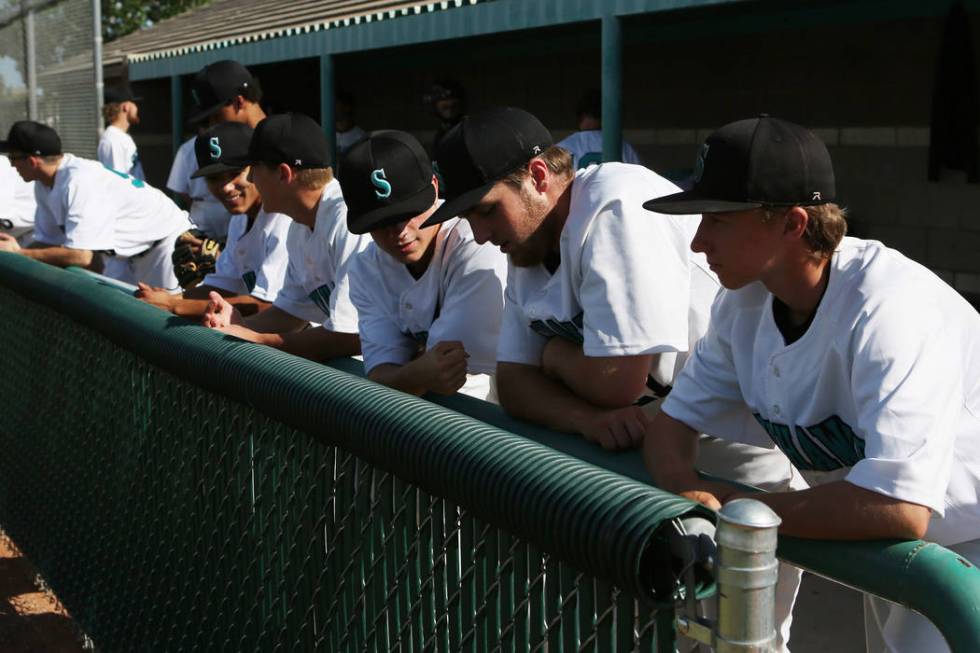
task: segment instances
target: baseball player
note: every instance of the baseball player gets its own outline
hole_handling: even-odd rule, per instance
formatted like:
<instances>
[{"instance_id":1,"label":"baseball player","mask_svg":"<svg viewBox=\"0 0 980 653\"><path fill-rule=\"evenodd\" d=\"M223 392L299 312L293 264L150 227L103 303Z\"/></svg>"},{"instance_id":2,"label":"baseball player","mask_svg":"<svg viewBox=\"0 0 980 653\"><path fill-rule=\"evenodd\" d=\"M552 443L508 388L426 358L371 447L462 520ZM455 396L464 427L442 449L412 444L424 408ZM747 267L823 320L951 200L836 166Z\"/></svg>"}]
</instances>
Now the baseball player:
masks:
<instances>
[{"instance_id":1,"label":"baseball player","mask_svg":"<svg viewBox=\"0 0 980 653\"><path fill-rule=\"evenodd\" d=\"M494 402L495 394L492 382L507 266L505 257L496 249L478 246L467 223L457 217L426 228L420 226L439 207L437 182L427 153L414 137L401 131L377 131L353 147L341 160L339 180L347 206L347 223L351 233L369 233L374 242L356 258L350 273L351 299L358 311L361 346L366 371L370 379L411 394L459 392Z\"/></svg>"},{"instance_id":2,"label":"baseball player","mask_svg":"<svg viewBox=\"0 0 980 653\"><path fill-rule=\"evenodd\" d=\"M126 85L118 87L107 87L104 93L103 115L106 126L97 148L97 158L106 167L127 174L136 179L144 180L145 176L135 142L129 132L130 128L139 123L139 112L137 102L140 98L135 97L130 87Z\"/></svg>"},{"instance_id":3,"label":"baseball player","mask_svg":"<svg viewBox=\"0 0 980 653\"><path fill-rule=\"evenodd\" d=\"M354 255L368 247L371 238L351 234L346 227L346 208L339 184L332 176L330 151L321 126L303 114L290 113L271 116L259 124L251 139L247 161L251 166L251 178L261 194L265 210L283 213L292 218L287 237L288 266L283 286L269 309L246 318L216 292L210 293L211 303L203 323L249 341L268 345L315 361L360 353L357 312L350 300L349 269Z\"/></svg>"},{"instance_id":4,"label":"baseball player","mask_svg":"<svg viewBox=\"0 0 980 653\"><path fill-rule=\"evenodd\" d=\"M7 157L0 156L0 233L8 234L14 237L23 248L29 245L33 238L34 219L36 208L34 192L34 183L23 181L11 164Z\"/></svg>"},{"instance_id":5,"label":"baseball player","mask_svg":"<svg viewBox=\"0 0 980 653\"><path fill-rule=\"evenodd\" d=\"M7 139L0 146L24 181L33 181L37 206L34 236L35 240L28 248L21 248L13 237L0 233L0 249L16 252L58 266L91 266L97 252L106 258L104 273L111 278L134 284L139 280L145 280L153 286L175 291L177 286L170 261L174 239L189 226L187 214L181 210L163 193L124 173L106 168L97 162L62 153L61 139L51 127L32 121L19 121L12 126Z\"/></svg>"},{"instance_id":6,"label":"baseball player","mask_svg":"<svg viewBox=\"0 0 980 653\"><path fill-rule=\"evenodd\" d=\"M660 214L701 212L704 216L691 248L704 254L726 289L713 307L710 326L651 426L645 441L645 460L658 485L714 507L740 495L732 486L702 482L693 471L698 432L762 446L776 444L815 485L812 489L751 496L771 506L782 518L781 533L804 538L839 539L923 538L949 547L977 565L980 558L980 315L959 295L927 269L878 242L843 237L847 226L835 200L835 177L827 148L809 131L792 123L763 116L726 125L710 136L701 148L693 190L648 201L644 206ZM925 618L895 604L868 597L864 600L868 651L948 651L941 635ZM662 222L664 215L649 215L649 221Z\"/></svg>"},{"instance_id":7,"label":"baseball player","mask_svg":"<svg viewBox=\"0 0 980 653\"><path fill-rule=\"evenodd\" d=\"M597 90L590 90L584 96L579 103L576 114L576 124L578 130L559 142L558 145L572 154L573 160L572 166L576 169L581 169L601 162L603 145L601 113L601 93ZM622 146L622 161L626 163L641 164L639 156L631 144L624 140Z\"/></svg>"},{"instance_id":8,"label":"baseball player","mask_svg":"<svg viewBox=\"0 0 980 653\"><path fill-rule=\"evenodd\" d=\"M190 233L183 234L177 246L176 271L183 287L192 288L208 273L214 271L216 259L228 236L230 214L208 189L203 179L192 176L198 165L195 153L195 138L191 138L178 149L167 182L167 188L175 192L189 208L191 221L194 226ZM225 122L239 122L253 128L267 116L260 105L262 94L258 82L244 66L233 60L222 60L203 67L192 80L191 92L196 105L188 121L192 125L213 125Z\"/></svg>"},{"instance_id":9,"label":"baseball player","mask_svg":"<svg viewBox=\"0 0 980 653\"><path fill-rule=\"evenodd\" d=\"M210 191L232 215L226 248L217 262L216 271L204 277L202 284L178 296L140 282L136 297L183 317L203 317L209 304L209 293L214 290L236 307L242 315L250 315L269 307L282 287L287 264L286 241L290 220L283 214L266 212L262 206L262 199L253 183L248 180L249 167L245 163L253 130L244 123L225 122L206 130L196 140L196 157L200 166L192 177L205 179Z\"/></svg>"},{"instance_id":10,"label":"baseball player","mask_svg":"<svg viewBox=\"0 0 980 653\"><path fill-rule=\"evenodd\" d=\"M720 286L703 257L688 250L699 221L695 214L650 221L641 206L647 188L666 195L678 189L645 167L613 162L576 171L566 150L552 146L551 134L533 115L518 109L491 109L466 118L443 139L435 158L446 182L447 200L425 224L461 213L469 222L477 242L492 242L509 255L510 262L497 358L497 383L501 405L512 415L562 431L578 433L610 450L639 446L650 420L706 326L711 304ZM794 478L788 459L779 452L704 437L699 468L724 477L773 489L785 489ZM779 616L783 641L788 640L791 609L801 573L786 566L779 589Z\"/></svg>"}]
</instances>

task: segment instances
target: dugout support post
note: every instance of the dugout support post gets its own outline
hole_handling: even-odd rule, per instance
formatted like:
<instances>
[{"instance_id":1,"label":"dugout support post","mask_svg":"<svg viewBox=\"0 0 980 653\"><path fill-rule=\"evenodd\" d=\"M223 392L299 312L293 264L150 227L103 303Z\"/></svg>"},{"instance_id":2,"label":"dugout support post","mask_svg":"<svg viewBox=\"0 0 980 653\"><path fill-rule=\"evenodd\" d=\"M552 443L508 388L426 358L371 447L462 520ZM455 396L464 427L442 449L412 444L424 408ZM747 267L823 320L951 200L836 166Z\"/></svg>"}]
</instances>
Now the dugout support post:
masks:
<instances>
[{"instance_id":1,"label":"dugout support post","mask_svg":"<svg viewBox=\"0 0 980 653\"><path fill-rule=\"evenodd\" d=\"M171 120L171 144L173 157L175 156L183 141L183 99L181 79L180 75L171 75L170 80Z\"/></svg>"},{"instance_id":2,"label":"dugout support post","mask_svg":"<svg viewBox=\"0 0 980 653\"><path fill-rule=\"evenodd\" d=\"M601 84L602 106L602 161L622 161L622 18L611 13L602 16L601 24L602 28L601 48L602 54L602 77Z\"/></svg>"},{"instance_id":3,"label":"dugout support post","mask_svg":"<svg viewBox=\"0 0 980 653\"><path fill-rule=\"evenodd\" d=\"M332 54L321 54L320 59L320 119L321 125L326 135L335 175L337 159L335 116L335 60Z\"/></svg>"}]
</instances>

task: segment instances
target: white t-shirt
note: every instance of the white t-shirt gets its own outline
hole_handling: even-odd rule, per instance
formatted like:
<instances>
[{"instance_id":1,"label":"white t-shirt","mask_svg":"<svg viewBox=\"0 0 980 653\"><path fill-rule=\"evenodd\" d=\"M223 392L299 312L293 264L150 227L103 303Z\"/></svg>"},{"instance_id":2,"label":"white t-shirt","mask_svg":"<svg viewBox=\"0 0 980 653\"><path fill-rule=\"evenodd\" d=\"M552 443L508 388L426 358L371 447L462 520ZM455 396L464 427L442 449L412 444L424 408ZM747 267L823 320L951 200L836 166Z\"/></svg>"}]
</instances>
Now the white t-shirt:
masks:
<instances>
[{"instance_id":1,"label":"white t-shirt","mask_svg":"<svg viewBox=\"0 0 980 653\"><path fill-rule=\"evenodd\" d=\"M34 182L24 182L5 156L0 156L0 231L14 236L23 247L33 241L32 234L34 227L36 205L34 191Z\"/></svg>"},{"instance_id":2,"label":"white t-shirt","mask_svg":"<svg viewBox=\"0 0 980 653\"><path fill-rule=\"evenodd\" d=\"M287 236L292 220L284 214L268 213L260 209L252 226L248 229L248 216L244 214L232 215L226 245L216 263L216 270L203 279L202 284L212 286L241 295L249 294L261 300L272 302L277 296L282 287L288 262L286 244Z\"/></svg>"},{"instance_id":3,"label":"white t-shirt","mask_svg":"<svg viewBox=\"0 0 980 653\"><path fill-rule=\"evenodd\" d=\"M358 313L350 299L349 270L355 255L366 248L371 241L370 236L350 234L346 224L347 207L344 202L339 182L334 178L325 186L317 208L316 221L313 229L294 221L289 228L287 238L288 266L283 286L274 302L275 306L292 315L335 332L358 333Z\"/></svg>"},{"instance_id":4,"label":"white t-shirt","mask_svg":"<svg viewBox=\"0 0 980 653\"><path fill-rule=\"evenodd\" d=\"M142 181L106 167L96 161L65 154L56 172L53 188L36 182L34 188L37 205L35 229L35 240L52 245L95 251L112 251L121 259L145 252L155 243L187 226L187 214L174 204L165 194Z\"/></svg>"},{"instance_id":5,"label":"white t-shirt","mask_svg":"<svg viewBox=\"0 0 980 653\"><path fill-rule=\"evenodd\" d=\"M174 159L167 183L167 188L175 192L187 195L191 198L190 219L193 225L204 232L210 237L220 241L227 239L231 215L221 203L208 189L204 178L191 179L191 176L198 168L194 147L195 138L191 138L180 146Z\"/></svg>"},{"instance_id":6,"label":"white t-shirt","mask_svg":"<svg viewBox=\"0 0 980 653\"><path fill-rule=\"evenodd\" d=\"M503 289L506 284L507 258L495 247L481 247L474 240L469 224L457 217L443 223L435 238L435 249L428 268L417 281L404 265L372 243L356 260L351 270L351 298L358 311L362 352L366 372L382 364L403 365L411 361L420 349L446 341L461 341L467 353L469 379L460 392L483 400L491 396L491 376L495 373L496 361L495 355L503 306Z\"/></svg>"},{"instance_id":7,"label":"white t-shirt","mask_svg":"<svg viewBox=\"0 0 980 653\"><path fill-rule=\"evenodd\" d=\"M650 371L651 378L666 390L706 327L711 305L720 285L701 254L692 253L689 247L701 217L655 215L641 207L647 199L676 192L675 186L649 169L631 164L608 163L577 171L572 185L569 214L560 237L561 264L553 275L542 265L527 268L510 265L504 313L497 360L540 366L542 352L550 336L559 336L582 344L585 355L594 357L657 354Z\"/></svg>"},{"instance_id":8,"label":"white t-shirt","mask_svg":"<svg viewBox=\"0 0 980 653\"><path fill-rule=\"evenodd\" d=\"M840 478L880 494L929 507L934 512L926 538L945 546L980 538L980 316L962 297L927 269L875 241L845 238L833 257L827 289L809 328L800 339L787 346L773 318L772 296L760 282L718 295L709 329L677 381L662 410L691 427L719 437L762 446L777 445L812 482Z\"/></svg>"},{"instance_id":9,"label":"white t-shirt","mask_svg":"<svg viewBox=\"0 0 980 653\"><path fill-rule=\"evenodd\" d=\"M573 168L580 169L602 162L602 153L603 147L601 130L587 130L573 133L561 141L557 145L571 152L573 157ZM641 164L639 157L632 145L624 140L622 147L622 163Z\"/></svg>"},{"instance_id":10,"label":"white t-shirt","mask_svg":"<svg viewBox=\"0 0 980 653\"><path fill-rule=\"evenodd\" d=\"M367 133L360 126L355 126L345 132L336 132L336 147L338 152L342 153L367 136Z\"/></svg>"},{"instance_id":11,"label":"white t-shirt","mask_svg":"<svg viewBox=\"0 0 980 653\"><path fill-rule=\"evenodd\" d=\"M127 174L141 180L145 179L143 168L139 158L135 142L128 133L110 124L105 129L98 145L97 152L97 158L104 166Z\"/></svg>"}]
</instances>

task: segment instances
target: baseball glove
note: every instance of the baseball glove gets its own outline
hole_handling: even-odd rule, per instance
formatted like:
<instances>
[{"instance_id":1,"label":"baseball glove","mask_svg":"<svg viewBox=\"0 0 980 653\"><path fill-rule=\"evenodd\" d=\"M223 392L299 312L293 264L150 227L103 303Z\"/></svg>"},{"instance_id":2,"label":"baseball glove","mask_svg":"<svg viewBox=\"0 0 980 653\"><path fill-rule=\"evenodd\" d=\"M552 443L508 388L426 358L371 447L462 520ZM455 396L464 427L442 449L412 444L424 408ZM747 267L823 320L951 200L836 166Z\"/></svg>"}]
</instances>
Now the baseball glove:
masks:
<instances>
[{"instance_id":1,"label":"baseball glove","mask_svg":"<svg viewBox=\"0 0 980 653\"><path fill-rule=\"evenodd\" d=\"M177 238L172 256L172 261L175 275L182 288L189 289L200 283L207 274L215 271L215 265L223 244L216 240L210 238L203 232L197 229L191 229L183 233Z\"/></svg>"}]
</instances>

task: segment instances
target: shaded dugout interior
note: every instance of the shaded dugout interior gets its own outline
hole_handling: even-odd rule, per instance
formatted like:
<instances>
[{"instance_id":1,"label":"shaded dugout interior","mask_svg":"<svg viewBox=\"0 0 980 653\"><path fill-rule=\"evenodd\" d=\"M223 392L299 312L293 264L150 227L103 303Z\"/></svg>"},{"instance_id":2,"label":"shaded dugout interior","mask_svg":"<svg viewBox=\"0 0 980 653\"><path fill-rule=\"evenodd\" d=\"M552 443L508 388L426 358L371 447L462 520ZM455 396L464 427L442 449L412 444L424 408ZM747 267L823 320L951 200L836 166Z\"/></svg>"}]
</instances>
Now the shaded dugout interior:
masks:
<instances>
[{"instance_id":1,"label":"shaded dugout interior","mask_svg":"<svg viewBox=\"0 0 980 653\"><path fill-rule=\"evenodd\" d=\"M881 240L930 267L971 299L980 294L980 218L973 209L980 200L980 187L963 171L944 169L936 181L929 178L930 125L934 114L934 89L939 75L959 80L966 93L976 93L976 47L971 61L939 64L944 38L945 13L934 9L929 16L891 17L861 7L870 3L790 3L754 2L632 16L622 19L622 121L624 138L634 145L647 165L673 179L683 178L692 165L697 146L712 129L732 120L764 112L811 126L829 146L837 169L839 198L849 210L856 234ZM435 78L453 78L466 88L470 111L489 105L519 105L538 115L559 139L575 129L575 106L585 90L602 86L602 42L599 22L589 22L333 55L335 88L355 97L357 122L365 129L404 128L428 144L439 123L422 99ZM267 111L295 110L321 117L319 57L248 65L262 82ZM134 132L151 183L163 185L171 158L170 77L133 82L144 98L144 122ZM970 2L967 31L974 44L980 34L980 22ZM189 108L188 75L181 76L182 106ZM963 138L977 138L964 124Z\"/></svg>"}]
</instances>

